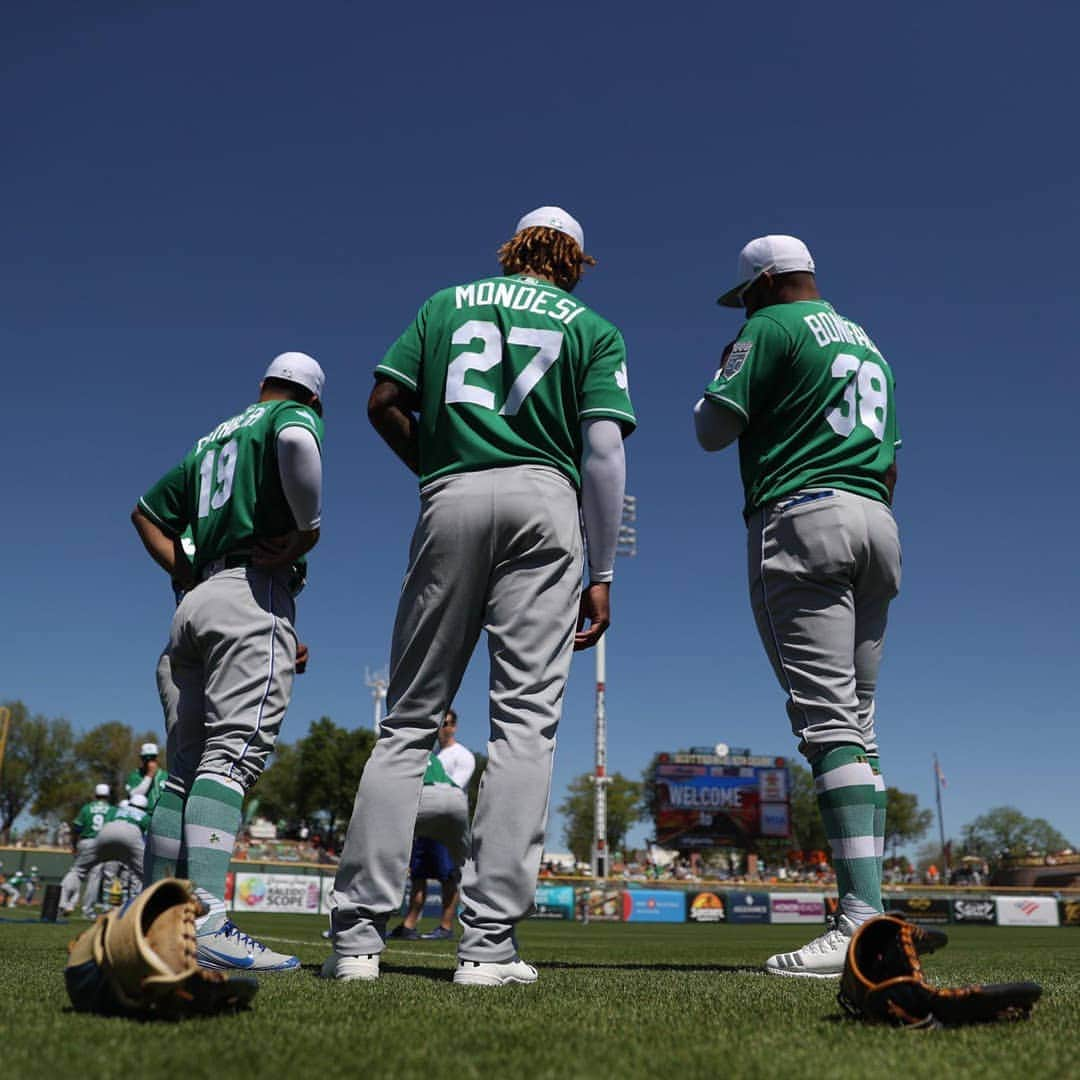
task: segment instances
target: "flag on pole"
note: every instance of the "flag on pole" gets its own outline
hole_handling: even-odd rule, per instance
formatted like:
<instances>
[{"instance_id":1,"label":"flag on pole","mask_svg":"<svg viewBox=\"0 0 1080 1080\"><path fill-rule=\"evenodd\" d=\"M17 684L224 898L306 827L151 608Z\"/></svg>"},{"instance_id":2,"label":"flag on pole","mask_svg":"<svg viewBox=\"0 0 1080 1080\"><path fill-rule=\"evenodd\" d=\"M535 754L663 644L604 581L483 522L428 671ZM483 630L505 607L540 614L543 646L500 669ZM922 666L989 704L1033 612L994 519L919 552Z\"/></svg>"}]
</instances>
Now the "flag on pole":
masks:
<instances>
[{"instance_id":1,"label":"flag on pole","mask_svg":"<svg viewBox=\"0 0 1080 1080\"><path fill-rule=\"evenodd\" d=\"M947 781L935 754L934 761L934 768L937 781L942 788L947 787Z\"/></svg>"}]
</instances>

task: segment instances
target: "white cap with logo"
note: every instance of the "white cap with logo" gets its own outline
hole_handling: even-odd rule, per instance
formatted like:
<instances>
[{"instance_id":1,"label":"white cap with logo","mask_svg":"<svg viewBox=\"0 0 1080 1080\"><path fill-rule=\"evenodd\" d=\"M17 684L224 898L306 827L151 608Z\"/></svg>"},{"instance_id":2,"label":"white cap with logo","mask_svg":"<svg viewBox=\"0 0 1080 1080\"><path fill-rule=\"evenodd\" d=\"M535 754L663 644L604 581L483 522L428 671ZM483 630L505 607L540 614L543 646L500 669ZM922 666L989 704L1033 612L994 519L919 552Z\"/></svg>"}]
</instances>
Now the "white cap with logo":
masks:
<instances>
[{"instance_id":1,"label":"white cap with logo","mask_svg":"<svg viewBox=\"0 0 1080 1080\"><path fill-rule=\"evenodd\" d=\"M576 219L565 210L557 206L542 206L521 217L514 233L519 233L529 227L543 227L550 228L563 233L576 241L580 248L584 251L584 236L582 227Z\"/></svg>"},{"instance_id":2,"label":"white cap with logo","mask_svg":"<svg viewBox=\"0 0 1080 1080\"><path fill-rule=\"evenodd\" d=\"M141 745L140 752L140 757L145 758L151 757L149 758L157 757L159 753L157 745L155 743L149 742Z\"/></svg>"},{"instance_id":3,"label":"white cap with logo","mask_svg":"<svg viewBox=\"0 0 1080 1080\"><path fill-rule=\"evenodd\" d=\"M299 352L287 352L276 356L265 372L264 378L276 378L298 384L308 390L321 400L325 381L325 375L320 365L309 355Z\"/></svg>"},{"instance_id":4,"label":"white cap with logo","mask_svg":"<svg viewBox=\"0 0 1080 1080\"><path fill-rule=\"evenodd\" d=\"M718 303L723 306L741 307L745 291L764 273L781 274L799 271L814 273L815 265L807 246L799 239L786 235L768 235L751 241L740 251L737 274L739 283L719 298Z\"/></svg>"},{"instance_id":5,"label":"white cap with logo","mask_svg":"<svg viewBox=\"0 0 1080 1080\"><path fill-rule=\"evenodd\" d=\"M106 798L110 796L110 788L108 784L104 783L98 783L95 788L95 797L102 797Z\"/></svg>"}]
</instances>

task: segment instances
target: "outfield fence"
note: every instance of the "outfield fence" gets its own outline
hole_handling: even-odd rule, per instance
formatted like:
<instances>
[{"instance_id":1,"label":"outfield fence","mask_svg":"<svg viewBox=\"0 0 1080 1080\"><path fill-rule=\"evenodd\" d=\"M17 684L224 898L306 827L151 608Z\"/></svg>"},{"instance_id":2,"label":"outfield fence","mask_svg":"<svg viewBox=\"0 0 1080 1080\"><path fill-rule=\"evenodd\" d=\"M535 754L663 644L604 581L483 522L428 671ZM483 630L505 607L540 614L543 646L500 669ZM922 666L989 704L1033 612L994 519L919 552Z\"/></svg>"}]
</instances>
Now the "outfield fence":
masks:
<instances>
[{"instance_id":1,"label":"outfield fence","mask_svg":"<svg viewBox=\"0 0 1080 1080\"><path fill-rule=\"evenodd\" d=\"M548 877L538 881L533 918L611 922L771 924L823 924L837 908L836 892L806 884L768 883L599 881L580 877ZM885 909L920 923L1019 926L1080 926L1080 889L1056 890L904 885L884 888ZM303 914L328 914L335 868L328 865L286 862L251 862L235 860L231 865L227 900L234 911ZM29 873L33 866L41 883L58 882L71 864L72 853L53 848L0 848L3 874ZM434 882L428 892L426 914L439 914L441 900Z\"/></svg>"}]
</instances>

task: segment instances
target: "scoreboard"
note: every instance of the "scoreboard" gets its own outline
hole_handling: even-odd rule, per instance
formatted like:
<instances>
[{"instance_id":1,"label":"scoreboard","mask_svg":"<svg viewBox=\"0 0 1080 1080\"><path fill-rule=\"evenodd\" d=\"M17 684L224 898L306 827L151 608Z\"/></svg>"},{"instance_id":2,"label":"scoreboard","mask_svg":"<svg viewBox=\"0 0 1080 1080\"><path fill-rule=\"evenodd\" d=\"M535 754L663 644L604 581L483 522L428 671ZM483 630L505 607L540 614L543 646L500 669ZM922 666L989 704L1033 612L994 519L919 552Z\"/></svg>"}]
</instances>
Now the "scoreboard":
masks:
<instances>
[{"instance_id":1,"label":"scoreboard","mask_svg":"<svg viewBox=\"0 0 1080 1080\"><path fill-rule=\"evenodd\" d=\"M789 774L783 758L731 754L721 757L714 754L692 753L659 754L654 775L656 794L656 843L667 848L743 847L760 838L789 838L791 831Z\"/></svg>"}]
</instances>

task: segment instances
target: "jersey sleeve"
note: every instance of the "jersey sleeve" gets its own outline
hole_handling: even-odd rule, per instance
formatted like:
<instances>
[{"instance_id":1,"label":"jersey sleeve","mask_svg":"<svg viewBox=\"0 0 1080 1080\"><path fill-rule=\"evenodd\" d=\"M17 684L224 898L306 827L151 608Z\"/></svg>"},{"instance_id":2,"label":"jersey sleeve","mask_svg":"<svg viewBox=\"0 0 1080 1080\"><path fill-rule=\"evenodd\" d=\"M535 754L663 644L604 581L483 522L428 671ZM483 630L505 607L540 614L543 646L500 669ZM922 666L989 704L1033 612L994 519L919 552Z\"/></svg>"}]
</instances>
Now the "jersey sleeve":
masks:
<instances>
[{"instance_id":1,"label":"jersey sleeve","mask_svg":"<svg viewBox=\"0 0 1080 1080\"><path fill-rule=\"evenodd\" d=\"M388 377L416 391L420 390L423 348L431 300L421 308L413 322L389 349L382 360L375 368L376 375Z\"/></svg>"},{"instance_id":2,"label":"jersey sleeve","mask_svg":"<svg viewBox=\"0 0 1080 1080\"><path fill-rule=\"evenodd\" d=\"M597 339L584 372L579 395L579 416L582 421L602 418L613 419L620 423L624 437L628 436L637 426L636 416L630 399L626 351L622 335L614 326L607 333Z\"/></svg>"},{"instance_id":3,"label":"jersey sleeve","mask_svg":"<svg viewBox=\"0 0 1080 1080\"><path fill-rule=\"evenodd\" d=\"M746 323L725 355L722 365L705 389L704 398L732 410L749 422L754 413L762 405L772 371L778 359L790 351L791 343L787 330L768 317L753 317Z\"/></svg>"},{"instance_id":4,"label":"jersey sleeve","mask_svg":"<svg viewBox=\"0 0 1080 1080\"><path fill-rule=\"evenodd\" d=\"M299 427L312 432L321 449L323 437L323 423L321 419L309 406L296 402L290 402L274 414L274 427L275 437L284 430L291 427Z\"/></svg>"},{"instance_id":5,"label":"jersey sleeve","mask_svg":"<svg viewBox=\"0 0 1080 1080\"><path fill-rule=\"evenodd\" d=\"M147 492L139 500L139 507L167 534L174 538L179 536L189 524L186 495L186 473L182 462L168 472Z\"/></svg>"}]
</instances>

